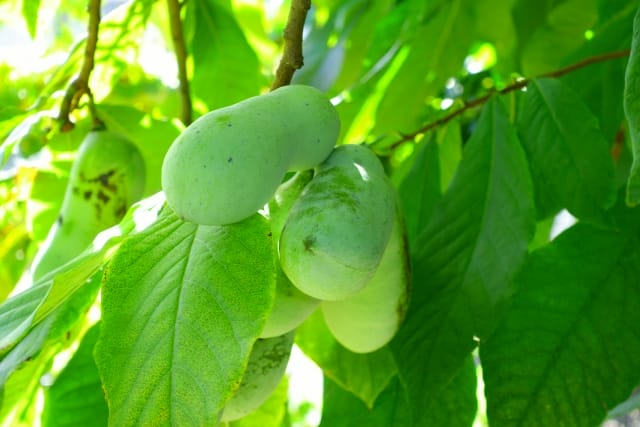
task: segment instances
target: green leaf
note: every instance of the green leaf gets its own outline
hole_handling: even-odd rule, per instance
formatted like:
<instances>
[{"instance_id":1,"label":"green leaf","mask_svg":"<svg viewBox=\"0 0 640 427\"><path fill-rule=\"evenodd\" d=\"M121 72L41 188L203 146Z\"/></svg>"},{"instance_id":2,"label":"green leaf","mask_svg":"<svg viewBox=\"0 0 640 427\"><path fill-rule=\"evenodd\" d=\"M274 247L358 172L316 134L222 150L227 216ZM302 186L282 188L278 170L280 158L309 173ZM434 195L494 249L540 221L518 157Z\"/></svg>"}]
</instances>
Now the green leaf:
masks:
<instances>
[{"instance_id":1,"label":"green leaf","mask_svg":"<svg viewBox=\"0 0 640 427\"><path fill-rule=\"evenodd\" d=\"M240 223L222 227L198 225L181 220L166 206L152 227L126 240L105 270L102 298L102 330L95 354L109 405L111 423L120 426L139 424L156 425L171 423L183 425L214 425L221 409L241 380L253 343L262 330L274 296L275 276L270 228L266 220L257 214Z\"/></svg>"},{"instance_id":2,"label":"green leaf","mask_svg":"<svg viewBox=\"0 0 640 427\"><path fill-rule=\"evenodd\" d=\"M22 14L25 20L30 35L32 39L35 39L36 34L38 17L38 13L40 6L41 0L22 0Z\"/></svg>"},{"instance_id":3,"label":"green leaf","mask_svg":"<svg viewBox=\"0 0 640 427\"><path fill-rule=\"evenodd\" d=\"M406 399L405 392L397 377L393 378L390 383L378 397L373 408L369 408L361 401L334 382L329 377L324 376L323 410L320 427L358 427L362 426L373 427L399 427L412 426L410 408Z\"/></svg>"},{"instance_id":4,"label":"green leaf","mask_svg":"<svg viewBox=\"0 0 640 427\"><path fill-rule=\"evenodd\" d=\"M40 378L50 366L51 359L59 347L55 346L47 346L33 357L33 358L21 364L20 369L14 372L0 388L0 425L5 426L30 426L34 425L33 421L35 409L34 400L39 387Z\"/></svg>"},{"instance_id":5,"label":"green leaf","mask_svg":"<svg viewBox=\"0 0 640 427\"><path fill-rule=\"evenodd\" d=\"M213 0L194 0L186 3L187 12L185 26L192 35L188 47L193 59L193 75L191 81L191 89L196 98L200 98L210 110L231 104L258 94L262 83L257 56L250 46L232 14Z\"/></svg>"},{"instance_id":6,"label":"green leaf","mask_svg":"<svg viewBox=\"0 0 640 427\"><path fill-rule=\"evenodd\" d=\"M629 177L626 198L627 202L631 207L640 204L640 7L635 15L633 27L633 38L631 48L631 52L627 66L625 77L624 100L624 109L629 129L631 139L633 156L633 162Z\"/></svg>"},{"instance_id":7,"label":"green leaf","mask_svg":"<svg viewBox=\"0 0 640 427\"><path fill-rule=\"evenodd\" d=\"M440 180L439 147L434 135L429 139L421 143L414 156L413 165L399 186L398 191L404 212L409 242L413 242L416 237L428 222L438 202L442 196Z\"/></svg>"},{"instance_id":8,"label":"green leaf","mask_svg":"<svg viewBox=\"0 0 640 427\"><path fill-rule=\"evenodd\" d=\"M413 243L415 239L428 223L437 204L448 187L455 173L461 157L461 141L459 124L455 123L440 130L425 141L421 142L412 160L411 168L399 185L398 190L404 211L409 242Z\"/></svg>"},{"instance_id":9,"label":"green leaf","mask_svg":"<svg viewBox=\"0 0 640 427\"><path fill-rule=\"evenodd\" d=\"M475 345L474 336L482 340L490 333L502 314L506 302L513 292L512 280L525 258L527 246L534 229L532 191L524 152L499 100L493 98L484 108L473 135L467 143L458 170L447 192L437 207L429 224L419 236L412 252L413 275L411 304L405 321L391 345L401 377L407 385L412 408L419 415L454 377Z\"/></svg>"},{"instance_id":10,"label":"green leaf","mask_svg":"<svg viewBox=\"0 0 640 427\"><path fill-rule=\"evenodd\" d=\"M628 397L640 380L640 267L640 237L637 224L638 211L624 213L636 223L633 227L623 227L620 231L614 232L579 223L555 239L550 245L533 253L517 278L519 289L508 312L492 337L480 348L490 424L497 426L583 425L599 425L611 408Z\"/></svg>"},{"instance_id":11,"label":"green leaf","mask_svg":"<svg viewBox=\"0 0 640 427\"><path fill-rule=\"evenodd\" d=\"M394 78L386 89L376 114L376 129L379 133L412 131L417 126L416 119L424 109L425 99L441 90L447 78L458 73L462 66L475 33L475 26L472 14L474 2L467 0L456 0L449 2L436 2L427 13L422 24L405 49L409 50L408 54Z\"/></svg>"},{"instance_id":12,"label":"green leaf","mask_svg":"<svg viewBox=\"0 0 640 427\"><path fill-rule=\"evenodd\" d=\"M518 119L518 128L522 143L527 155L534 180L537 206L540 216L545 217L563 208L567 209L579 219L595 222L606 222L604 211L614 203L616 194L615 189L614 168L609 151L609 147L600 130L598 120L583 103L574 91L557 80L549 79L536 79L530 83Z\"/></svg>"},{"instance_id":13,"label":"green leaf","mask_svg":"<svg viewBox=\"0 0 640 427\"><path fill-rule=\"evenodd\" d=\"M10 298L0 306L0 354L1 354L16 343L26 332L31 327L36 311L48 293L51 286L50 282L46 282L30 288Z\"/></svg>"},{"instance_id":14,"label":"green leaf","mask_svg":"<svg viewBox=\"0 0 640 427\"><path fill-rule=\"evenodd\" d=\"M626 55L622 57L592 64L574 71L561 78L561 81L575 90L598 118L606 141L614 141L620 130L620 125L624 120L624 108L621 100L624 91L625 71L628 59ZM634 15L638 5L625 1L621 2L613 1L606 1L601 6L613 6L613 10L600 17L600 22L593 29L593 38L574 53L570 59L570 63L576 63L589 57L627 50L631 44Z\"/></svg>"},{"instance_id":15,"label":"green leaf","mask_svg":"<svg viewBox=\"0 0 640 427\"><path fill-rule=\"evenodd\" d=\"M42 425L46 427L65 426L106 426L108 418L108 409L102 390L98 371L93 356L93 350L98 338L100 325L96 324L85 334L78 348L64 369L60 372L53 385L45 390L45 404L42 416Z\"/></svg>"},{"instance_id":16,"label":"green leaf","mask_svg":"<svg viewBox=\"0 0 640 427\"><path fill-rule=\"evenodd\" d=\"M477 383L476 368L473 356L469 355L460 370L457 374L437 398L430 402L430 406L423 413L422 419L416 421L415 425L424 427L433 426L464 427L469 427L473 425L477 410L477 398L476 393Z\"/></svg>"},{"instance_id":17,"label":"green leaf","mask_svg":"<svg viewBox=\"0 0 640 427\"><path fill-rule=\"evenodd\" d=\"M318 310L297 329L296 342L300 349L322 369L325 376L330 378L344 389L349 391L370 407L395 374L396 370L392 355L386 347L372 353L362 354L353 353L340 345L331 334L324 322L321 312Z\"/></svg>"},{"instance_id":18,"label":"green leaf","mask_svg":"<svg viewBox=\"0 0 640 427\"><path fill-rule=\"evenodd\" d=\"M555 69L566 63L566 58L586 42L585 32L591 28L597 20L598 14L596 0L568 0L560 2L548 2L551 6L543 22L535 30L524 46L522 57L522 69L527 76L536 76ZM545 10L540 6L540 2L532 1L528 3L530 7Z\"/></svg>"},{"instance_id":19,"label":"green leaf","mask_svg":"<svg viewBox=\"0 0 640 427\"><path fill-rule=\"evenodd\" d=\"M437 398L431 401L429 406L424 412L423 418L419 420L412 418L411 409L406 395L406 391L399 379L395 376L389 384L376 399L372 408L368 407L326 376L324 380L324 395L322 419L319 427L357 427L361 426L382 427L404 427L408 426L419 427L436 426L459 427L468 427L472 425L475 417L477 404L476 399L476 374L473 359L470 355L466 361L463 368Z\"/></svg>"}]
</instances>

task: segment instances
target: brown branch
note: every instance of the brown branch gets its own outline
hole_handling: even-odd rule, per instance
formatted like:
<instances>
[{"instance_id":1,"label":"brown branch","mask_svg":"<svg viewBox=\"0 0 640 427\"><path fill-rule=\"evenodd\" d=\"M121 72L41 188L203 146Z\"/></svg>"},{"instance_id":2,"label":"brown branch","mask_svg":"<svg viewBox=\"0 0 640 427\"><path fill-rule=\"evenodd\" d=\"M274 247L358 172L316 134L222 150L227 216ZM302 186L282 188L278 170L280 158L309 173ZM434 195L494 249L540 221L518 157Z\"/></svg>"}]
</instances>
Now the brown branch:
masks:
<instances>
[{"instance_id":1,"label":"brown branch","mask_svg":"<svg viewBox=\"0 0 640 427\"><path fill-rule=\"evenodd\" d=\"M186 127L192 122L192 106L186 62L187 60L187 52L184 39L182 23L180 15L181 5L178 0L168 0L168 8L170 23L171 34L178 68L179 86L179 91L181 99L181 120Z\"/></svg>"},{"instance_id":2,"label":"brown branch","mask_svg":"<svg viewBox=\"0 0 640 427\"><path fill-rule=\"evenodd\" d=\"M98 31L101 17L100 12L101 0L89 0L88 10L89 16L88 33L86 42L83 62L82 67L78 76L68 87L62 102L58 118L61 123L60 128L63 133L72 129L74 125L69 116L72 111L77 107L81 98L85 94L89 96L90 111L92 115L94 128L104 126L95 113L95 109L93 103L93 98L88 84L90 75L94 67L94 59L98 38Z\"/></svg>"},{"instance_id":3,"label":"brown branch","mask_svg":"<svg viewBox=\"0 0 640 427\"><path fill-rule=\"evenodd\" d=\"M393 149L405 142L415 139L419 135L423 134L435 128L445 124L469 110L482 105L492 97L497 94L506 94L524 88L535 79L542 78L557 78L570 73L584 67L597 63L628 56L631 50L627 49L619 51L610 52L586 58L578 62L563 68L542 74L533 78L523 78L502 89L483 96L465 104L464 106L434 121L429 123L415 131L407 134L401 134L401 138L390 145L389 148Z\"/></svg>"},{"instance_id":4,"label":"brown branch","mask_svg":"<svg viewBox=\"0 0 640 427\"><path fill-rule=\"evenodd\" d=\"M291 4L287 22L284 32L284 44L283 55L277 69L275 79L271 88L273 90L290 83L295 71L303 66L302 39L304 25L307 13L311 5L311 0L291 0Z\"/></svg>"}]
</instances>

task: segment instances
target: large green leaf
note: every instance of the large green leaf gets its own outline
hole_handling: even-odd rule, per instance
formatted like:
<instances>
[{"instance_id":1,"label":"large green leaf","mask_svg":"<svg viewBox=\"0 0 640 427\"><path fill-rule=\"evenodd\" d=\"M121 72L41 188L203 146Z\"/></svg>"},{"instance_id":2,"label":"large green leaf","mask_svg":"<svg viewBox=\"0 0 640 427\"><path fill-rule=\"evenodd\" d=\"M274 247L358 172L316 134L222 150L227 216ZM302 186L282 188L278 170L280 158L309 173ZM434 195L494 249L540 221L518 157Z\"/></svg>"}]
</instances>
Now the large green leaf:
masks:
<instances>
[{"instance_id":1,"label":"large green leaf","mask_svg":"<svg viewBox=\"0 0 640 427\"><path fill-rule=\"evenodd\" d=\"M463 158L448 190L437 207L428 226L424 229L412 251L413 280L411 305L404 324L391 344L400 374L407 385L412 407L416 413L424 410L456 374L479 337L481 341L490 333L503 311L503 307L513 292L512 280L525 258L528 242L534 230L534 216L531 183L524 152L499 100L494 98L485 106L476 128L463 153Z\"/></svg>"},{"instance_id":2,"label":"large green leaf","mask_svg":"<svg viewBox=\"0 0 640 427\"><path fill-rule=\"evenodd\" d=\"M296 335L296 343L306 355L316 363L323 371L325 376L330 378L344 389L352 393L368 406L372 407L375 400L395 374L396 370L393 358L389 350L385 347L373 353L361 354L353 353L342 346L335 340L324 322L321 312L318 310L298 328Z\"/></svg>"},{"instance_id":3,"label":"large green leaf","mask_svg":"<svg viewBox=\"0 0 640 427\"><path fill-rule=\"evenodd\" d=\"M585 224L578 224L559 236L548 246L533 253L517 279L519 289L508 312L492 337L480 347L488 409L488 417L492 426L597 425L602 422L608 410L627 398L640 379L640 237L637 224L638 211L631 211L625 214L632 217L636 225L615 231L599 229Z\"/></svg>"},{"instance_id":4,"label":"large green leaf","mask_svg":"<svg viewBox=\"0 0 640 427\"><path fill-rule=\"evenodd\" d=\"M528 88L524 103L518 118L518 128L522 143L527 155L534 180L537 206L539 214L544 217L566 207L577 218L588 221L604 222L604 211L612 205L615 200L614 166L609 153L609 148L599 128L598 120L588 109L573 90L563 85L560 81L551 79L538 79L532 81Z\"/></svg>"},{"instance_id":5,"label":"large green leaf","mask_svg":"<svg viewBox=\"0 0 640 427\"><path fill-rule=\"evenodd\" d=\"M633 162L629 177L626 198L629 205L634 206L640 203L640 7L634 17L633 32L633 39L631 47L631 54L627 65L625 77L624 100L624 109L629 129L632 146L633 156Z\"/></svg>"},{"instance_id":6,"label":"large green leaf","mask_svg":"<svg viewBox=\"0 0 640 427\"><path fill-rule=\"evenodd\" d=\"M108 410L102 389L98 371L93 356L93 350L98 338L100 325L96 324L84 336L78 348L64 369L60 372L53 385L46 389L45 396L45 404L42 416L42 425L46 427L63 426L107 426Z\"/></svg>"},{"instance_id":7,"label":"large green leaf","mask_svg":"<svg viewBox=\"0 0 640 427\"><path fill-rule=\"evenodd\" d=\"M137 425L214 425L224 404L240 381L253 344L264 324L274 297L275 275L269 225L265 219L257 214L242 222L227 226L201 226L181 220L166 206L153 226L125 241L106 269L103 282L102 305L103 309L101 336L96 348L96 358L109 405L111 424L120 426Z\"/></svg>"},{"instance_id":8,"label":"large green leaf","mask_svg":"<svg viewBox=\"0 0 640 427\"><path fill-rule=\"evenodd\" d=\"M191 89L196 98L201 99L210 110L228 105L258 94L262 83L257 56L250 46L232 14L214 0L194 0L186 3L186 22L188 49L193 58L193 74L191 80Z\"/></svg>"}]
</instances>

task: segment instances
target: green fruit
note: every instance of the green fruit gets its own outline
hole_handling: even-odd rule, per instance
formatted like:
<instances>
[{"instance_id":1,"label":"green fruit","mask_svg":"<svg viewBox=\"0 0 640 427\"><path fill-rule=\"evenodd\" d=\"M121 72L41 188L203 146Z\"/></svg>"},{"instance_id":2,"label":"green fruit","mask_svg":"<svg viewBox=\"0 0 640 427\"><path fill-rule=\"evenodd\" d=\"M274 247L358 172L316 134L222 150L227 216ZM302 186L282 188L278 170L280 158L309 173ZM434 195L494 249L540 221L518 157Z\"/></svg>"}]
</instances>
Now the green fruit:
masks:
<instances>
[{"instance_id":1,"label":"green fruit","mask_svg":"<svg viewBox=\"0 0 640 427\"><path fill-rule=\"evenodd\" d=\"M359 292L341 301L324 301L321 306L325 321L329 329L338 342L351 351L358 353L366 353L374 351L384 346L392 339L404 317L408 305L409 283L409 260L406 242L406 233L398 212L388 244L376 273L366 287Z\"/></svg>"},{"instance_id":2,"label":"green fruit","mask_svg":"<svg viewBox=\"0 0 640 427\"><path fill-rule=\"evenodd\" d=\"M320 301L300 291L292 284L283 271L278 260L276 259L276 290L272 309L261 334L260 338L269 338L285 334L297 328L318 306ZM269 203L269 213L275 252L277 250L277 243L283 226L289 211L305 187L311 180L313 174L311 170L296 173L296 174L278 188L273 198Z\"/></svg>"},{"instance_id":3,"label":"green fruit","mask_svg":"<svg viewBox=\"0 0 640 427\"><path fill-rule=\"evenodd\" d=\"M82 142L73 164L59 215L34 259L31 269L32 276L35 281L78 255L89 246L98 233L118 223L131 205L143 195L145 176L145 167L143 159L135 145L107 131L91 131Z\"/></svg>"},{"instance_id":4,"label":"green fruit","mask_svg":"<svg viewBox=\"0 0 640 427\"><path fill-rule=\"evenodd\" d=\"M205 225L225 225L243 220L264 206L272 197L287 171L298 171L313 168L328 156L336 143L339 131L339 118L335 109L323 93L311 87L295 85L282 87L267 94L250 98L236 104L210 112L194 122L173 142L164 159L162 167L162 186L169 205L181 218Z\"/></svg>"},{"instance_id":5,"label":"green fruit","mask_svg":"<svg viewBox=\"0 0 640 427\"><path fill-rule=\"evenodd\" d=\"M304 293L321 300L340 300L359 291L371 280L379 264L390 236L395 210L395 192L379 160L371 150L364 146L346 145L336 148L328 159L319 166L313 179L307 186L290 211L279 241L279 254L282 268L293 284Z\"/></svg>"},{"instance_id":6,"label":"green fruit","mask_svg":"<svg viewBox=\"0 0 640 427\"><path fill-rule=\"evenodd\" d=\"M232 421L243 417L257 409L261 404L265 402L278 385L284 375L289 358L295 334L291 332L287 334L273 338L257 340L252 349L248 364L239 387L231 398L226 404L221 417L221 421Z\"/></svg>"}]
</instances>

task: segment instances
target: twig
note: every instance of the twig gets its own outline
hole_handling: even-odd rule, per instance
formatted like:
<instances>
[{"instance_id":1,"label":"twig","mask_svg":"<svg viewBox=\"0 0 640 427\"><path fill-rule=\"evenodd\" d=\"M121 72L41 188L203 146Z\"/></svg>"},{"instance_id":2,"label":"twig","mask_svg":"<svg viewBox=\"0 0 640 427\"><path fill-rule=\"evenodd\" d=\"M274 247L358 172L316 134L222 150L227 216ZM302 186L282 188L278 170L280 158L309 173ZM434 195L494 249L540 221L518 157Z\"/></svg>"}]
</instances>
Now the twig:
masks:
<instances>
[{"instance_id":1,"label":"twig","mask_svg":"<svg viewBox=\"0 0 640 427\"><path fill-rule=\"evenodd\" d=\"M434 121L429 123L415 131L407 134L402 134L400 139L389 145L389 149L393 149L405 142L412 140L419 135L445 124L469 110L483 104L496 94L506 94L523 88L530 84L533 79L549 77L557 78L589 65L614 59L628 56L631 50L624 50L606 53L589 57L567 67L545 73L533 78L523 78L504 88L476 99L466 104L462 107Z\"/></svg>"},{"instance_id":2,"label":"twig","mask_svg":"<svg viewBox=\"0 0 640 427\"><path fill-rule=\"evenodd\" d=\"M93 99L88 83L90 75L94 67L94 59L98 38L98 31L101 17L100 12L101 0L89 0L88 10L89 16L88 34L85 49L83 64L79 75L68 87L63 99L58 119L61 123L60 128L63 133L74 128L74 124L70 121L69 115L77 106L82 96L86 94L89 96L90 110L92 114L94 127L101 127L102 123L97 116L93 107Z\"/></svg>"},{"instance_id":3,"label":"twig","mask_svg":"<svg viewBox=\"0 0 640 427\"><path fill-rule=\"evenodd\" d=\"M185 126L190 124L192 119L192 108L186 62L187 60L187 53L184 40L182 23L180 15L180 11L181 5L178 0L168 0L168 9L170 22L171 34L178 68L179 86L179 90L181 98L181 120Z\"/></svg>"},{"instance_id":4,"label":"twig","mask_svg":"<svg viewBox=\"0 0 640 427\"><path fill-rule=\"evenodd\" d=\"M288 17L287 23L284 30L284 44L283 55L279 64L271 90L274 90L278 88L289 84L295 71L303 66L302 39L304 25L307 13L311 5L311 0L291 0L291 4Z\"/></svg>"}]
</instances>

